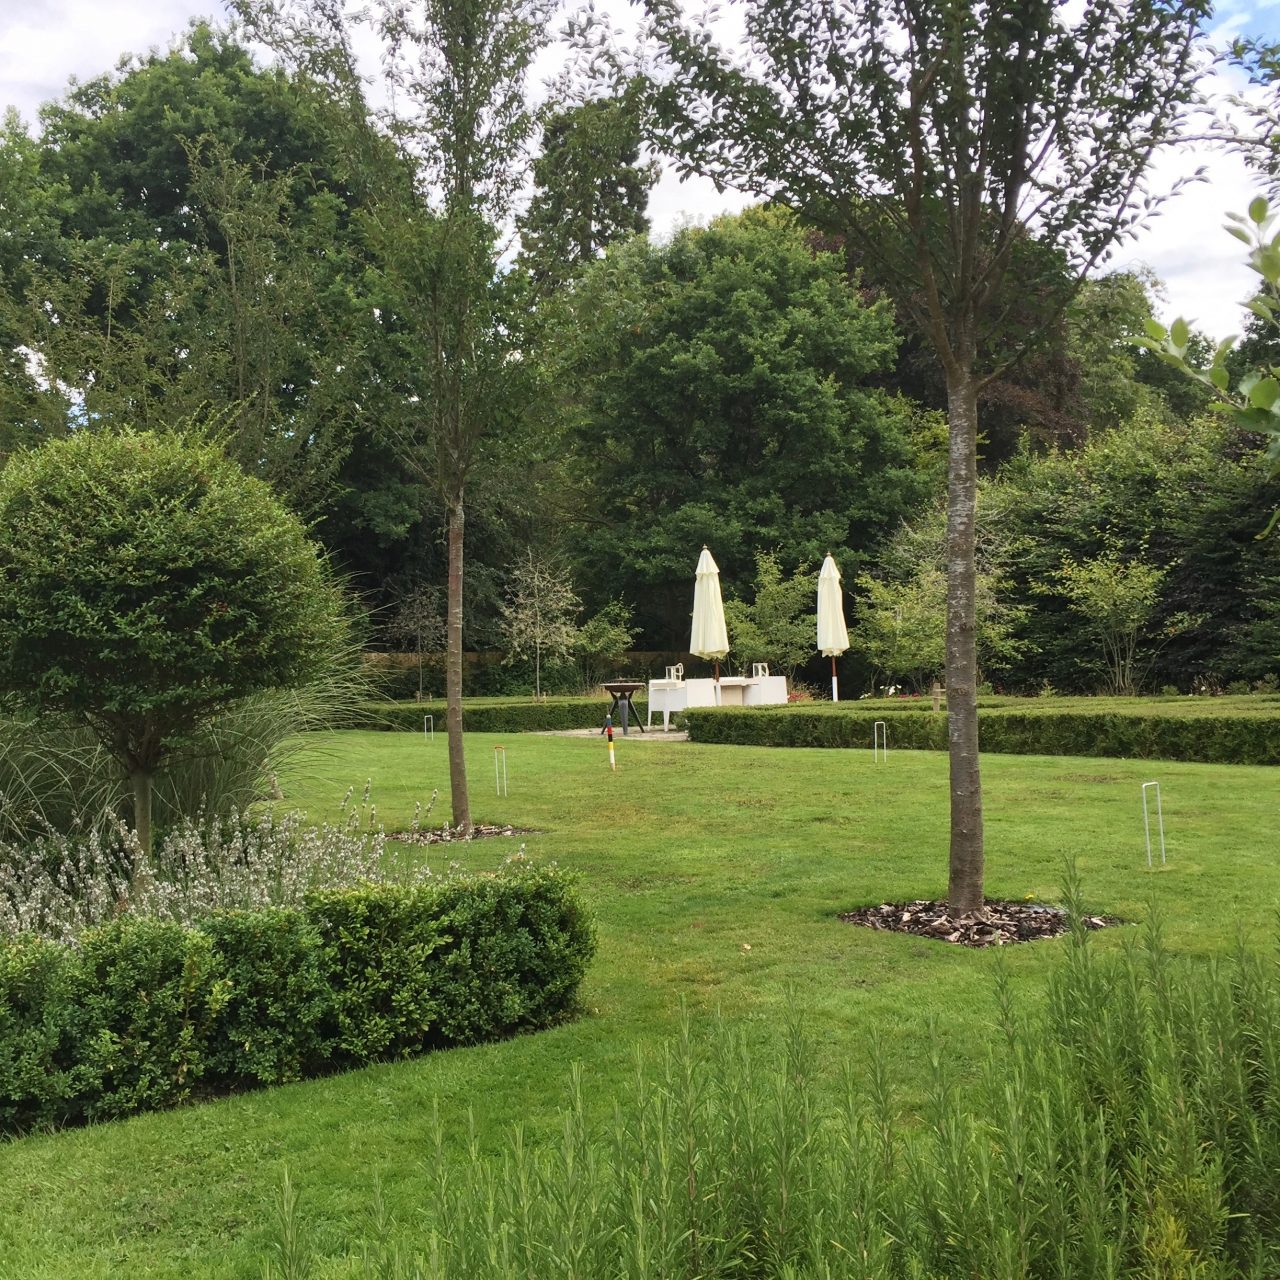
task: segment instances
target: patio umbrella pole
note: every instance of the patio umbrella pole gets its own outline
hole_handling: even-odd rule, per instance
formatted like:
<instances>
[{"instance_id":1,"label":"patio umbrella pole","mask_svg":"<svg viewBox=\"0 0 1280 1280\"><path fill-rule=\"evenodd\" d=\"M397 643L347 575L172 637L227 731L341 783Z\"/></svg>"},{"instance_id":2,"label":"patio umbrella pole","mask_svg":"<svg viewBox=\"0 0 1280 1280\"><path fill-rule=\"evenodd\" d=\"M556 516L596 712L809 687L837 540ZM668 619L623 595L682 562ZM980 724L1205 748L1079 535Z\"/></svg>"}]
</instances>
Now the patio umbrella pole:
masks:
<instances>
[{"instance_id":1,"label":"patio umbrella pole","mask_svg":"<svg viewBox=\"0 0 1280 1280\"><path fill-rule=\"evenodd\" d=\"M831 678L832 684L832 702L838 702L838 683L836 669L836 659L833 655L831 659L832 674Z\"/></svg>"}]
</instances>

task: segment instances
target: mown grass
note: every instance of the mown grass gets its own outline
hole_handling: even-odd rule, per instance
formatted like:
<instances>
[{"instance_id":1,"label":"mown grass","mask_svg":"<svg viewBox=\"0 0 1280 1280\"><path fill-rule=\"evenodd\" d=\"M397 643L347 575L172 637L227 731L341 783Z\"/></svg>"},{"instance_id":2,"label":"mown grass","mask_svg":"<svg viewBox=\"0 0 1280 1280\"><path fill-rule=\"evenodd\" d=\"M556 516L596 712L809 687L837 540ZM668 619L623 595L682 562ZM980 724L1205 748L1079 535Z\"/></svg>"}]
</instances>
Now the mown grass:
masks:
<instances>
[{"instance_id":1,"label":"mown grass","mask_svg":"<svg viewBox=\"0 0 1280 1280\"><path fill-rule=\"evenodd\" d=\"M947 806L945 757L894 751L888 764L874 765L869 751L767 750L619 738L619 772L611 775L601 738L468 735L474 817L533 828L527 851L577 870L600 919L600 955L584 987L585 1016L552 1031L83 1130L30 1137L0 1149L0 1276L256 1276L271 1232L270 1207L285 1166L303 1193L301 1214L329 1263L320 1274L350 1274L343 1259L351 1237L364 1234L375 1182L406 1240L420 1239L419 1211L433 1156L430 1115L439 1106L453 1151L462 1149L471 1112L479 1149L496 1152L515 1121L535 1143L556 1132L573 1062L581 1063L587 1102L603 1115L632 1075L635 1045L655 1045L673 1032L682 999L698 1023L720 1010L755 1041L772 1040L785 1011L801 1005L825 1063L864 1060L870 1035L877 1034L910 1108L925 1090L930 1039L960 1064L974 1059L992 1031L995 968L1003 961L1019 999L1034 1001L1063 946L1045 942L995 955L843 926L835 913L870 901L941 894L945 889ZM1256 942L1270 935L1280 894L1274 831L1275 769L1032 757L989 757L985 762L990 895L1056 900L1065 858L1075 858L1089 907L1137 921L1157 894L1171 947L1195 953L1222 952L1242 933ZM444 736L349 732L320 739L283 782L287 803L332 817L349 786L358 800L368 778L379 821L390 830L409 825L415 801L441 790L437 819L448 813ZM1170 865L1146 874L1139 786L1151 778L1162 782ZM483 870L513 850L512 841L494 840L427 851ZM494 795L493 746L506 746L511 794ZM1119 929L1096 940L1104 948L1118 945Z\"/></svg>"}]
</instances>

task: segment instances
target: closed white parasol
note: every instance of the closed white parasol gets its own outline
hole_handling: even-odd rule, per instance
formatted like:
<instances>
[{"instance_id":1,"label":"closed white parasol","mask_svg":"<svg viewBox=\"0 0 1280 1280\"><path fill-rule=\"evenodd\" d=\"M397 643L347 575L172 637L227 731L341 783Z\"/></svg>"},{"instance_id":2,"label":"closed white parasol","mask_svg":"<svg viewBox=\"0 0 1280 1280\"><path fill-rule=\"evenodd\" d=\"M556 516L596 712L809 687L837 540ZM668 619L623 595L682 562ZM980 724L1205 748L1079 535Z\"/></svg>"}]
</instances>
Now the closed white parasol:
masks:
<instances>
[{"instance_id":1,"label":"closed white parasol","mask_svg":"<svg viewBox=\"0 0 1280 1280\"><path fill-rule=\"evenodd\" d=\"M818 580L817 601L817 646L822 655L830 657L832 662L832 701L838 701L838 684L836 670L836 658L844 653L849 646L848 636L843 612L840 574L832 556L828 554L823 563Z\"/></svg>"},{"instance_id":2,"label":"closed white parasol","mask_svg":"<svg viewBox=\"0 0 1280 1280\"><path fill-rule=\"evenodd\" d=\"M704 545L697 565L690 646L690 653L714 661L717 685L719 680L718 661L728 655L729 645L719 581L719 570L708 548Z\"/></svg>"}]
</instances>

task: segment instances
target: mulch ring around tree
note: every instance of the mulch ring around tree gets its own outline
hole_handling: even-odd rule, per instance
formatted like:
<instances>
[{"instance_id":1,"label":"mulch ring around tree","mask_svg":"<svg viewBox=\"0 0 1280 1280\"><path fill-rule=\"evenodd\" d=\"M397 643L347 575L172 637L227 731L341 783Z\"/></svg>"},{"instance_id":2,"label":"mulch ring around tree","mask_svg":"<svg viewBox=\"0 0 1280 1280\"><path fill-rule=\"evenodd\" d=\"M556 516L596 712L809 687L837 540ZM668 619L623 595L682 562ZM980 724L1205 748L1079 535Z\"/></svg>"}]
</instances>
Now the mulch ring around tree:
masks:
<instances>
[{"instance_id":1,"label":"mulch ring around tree","mask_svg":"<svg viewBox=\"0 0 1280 1280\"><path fill-rule=\"evenodd\" d=\"M420 828L415 830L387 833L387 839L398 842L426 845L467 841L491 837L511 837L538 834L536 830L504 825L474 823L469 836L460 829L447 826L437 829Z\"/></svg>"},{"instance_id":2,"label":"mulch ring around tree","mask_svg":"<svg viewBox=\"0 0 1280 1280\"><path fill-rule=\"evenodd\" d=\"M946 901L917 901L905 903L887 903L840 914L838 918L845 922L884 931L898 932L975 948L1007 945L1057 937L1067 932L1071 926L1068 913L1060 908L1025 902L987 901L982 912L958 917L951 916ZM1087 929L1099 929L1123 923L1115 917L1094 915L1081 918Z\"/></svg>"}]
</instances>

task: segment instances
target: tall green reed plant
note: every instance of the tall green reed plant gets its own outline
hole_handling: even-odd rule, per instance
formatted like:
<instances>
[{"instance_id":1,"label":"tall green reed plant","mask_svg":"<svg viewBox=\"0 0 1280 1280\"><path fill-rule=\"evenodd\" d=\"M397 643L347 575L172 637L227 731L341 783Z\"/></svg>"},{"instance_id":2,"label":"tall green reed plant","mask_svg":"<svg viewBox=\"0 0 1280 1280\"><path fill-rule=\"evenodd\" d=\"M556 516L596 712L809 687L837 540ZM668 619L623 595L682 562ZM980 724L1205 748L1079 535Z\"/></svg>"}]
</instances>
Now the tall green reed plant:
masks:
<instances>
[{"instance_id":1,"label":"tall green reed plant","mask_svg":"<svg viewBox=\"0 0 1280 1280\"><path fill-rule=\"evenodd\" d=\"M361 705L376 695L353 637L330 653L324 672L300 688L263 691L233 702L178 742L153 786L153 819L160 834L190 820L225 817L273 794L272 781L307 744L300 734L352 724ZM104 840L112 838L121 816L128 813L128 784L117 763L88 729L60 716L34 716L12 701L0 707L0 842L18 846L49 834L95 829Z\"/></svg>"},{"instance_id":2,"label":"tall green reed plant","mask_svg":"<svg viewBox=\"0 0 1280 1280\"><path fill-rule=\"evenodd\" d=\"M0 702L0 841L23 841L51 831L69 831L82 823L97 828L105 826L125 795L125 781L103 747L88 730L55 716L35 716L6 699Z\"/></svg>"},{"instance_id":3,"label":"tall green reed plant","mask_svg":"<svg viewBox=\"0 0 1280 1280\"><path fill-rule=\"evenodd\" d=\"M837 1081L816 1074L814 1048L802 1021L791 1018L774 1050L761 1054L725 1022L701 1039L683 1014L679 1034L655 1061L638 1057L633 1085L607 1125L592 1125L576 1071L559 1141L534 1151L517 1129L500 1158L483 1157L473 1141L461 1159L452 1158L435 1123L436 1152L421 1218L382 1232L383 1249L353 1254L366 1276L528 1280L908 1280L912 1278L1089 1280L1260 1280L1280 1274L1280 964L1243 948L1218 961L1193 961L1168 951L1157 912L1117 952L1101 951L1081 924L1078 887L1067 893L1077 921L1064 946L1045 1004L1030 1012L1019 1009L1006 974L997 983L999 1009L984 1060L964 1070L932 1040L928 1095L919 1116L904 1117L884 1060L873 1050L868 1068L847 1064Z\"/></svg>"}]
</instances>

